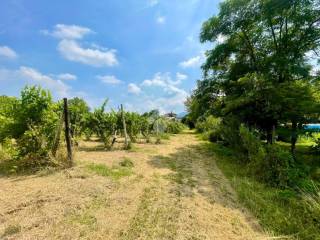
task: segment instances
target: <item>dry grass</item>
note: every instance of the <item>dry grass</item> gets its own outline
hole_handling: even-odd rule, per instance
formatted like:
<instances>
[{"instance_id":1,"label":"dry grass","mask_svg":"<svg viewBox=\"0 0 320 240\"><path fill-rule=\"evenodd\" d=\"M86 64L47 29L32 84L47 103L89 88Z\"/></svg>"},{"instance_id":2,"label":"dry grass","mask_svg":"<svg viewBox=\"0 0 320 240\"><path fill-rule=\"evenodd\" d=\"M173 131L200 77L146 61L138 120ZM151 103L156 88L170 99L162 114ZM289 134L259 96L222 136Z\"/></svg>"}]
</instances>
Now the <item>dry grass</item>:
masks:
<instances>
[{"instance_id":1,"label":"dry grass","mask_svg":"<svg viewBox=\"0 0 320 240\"><path fill-rule=\"evenodd\" d=\"M134 144L133 150L125 151L118 149L108 152L104 151L99 142L82 142L76 155L76 166L71 169L55 172L44 173L22 177L0 177L0 238L7 239L108 239L112 240L121 239L239 239L264 239L265 237L255 220L243 209L238 205L235 195L228 182L215 165L214 159L201 150L199 142L193 134L181 134L162 141L159 145L142 143ZM124 169L129 170L124 174L117 174Z\"/></svg>"}]
</instances>

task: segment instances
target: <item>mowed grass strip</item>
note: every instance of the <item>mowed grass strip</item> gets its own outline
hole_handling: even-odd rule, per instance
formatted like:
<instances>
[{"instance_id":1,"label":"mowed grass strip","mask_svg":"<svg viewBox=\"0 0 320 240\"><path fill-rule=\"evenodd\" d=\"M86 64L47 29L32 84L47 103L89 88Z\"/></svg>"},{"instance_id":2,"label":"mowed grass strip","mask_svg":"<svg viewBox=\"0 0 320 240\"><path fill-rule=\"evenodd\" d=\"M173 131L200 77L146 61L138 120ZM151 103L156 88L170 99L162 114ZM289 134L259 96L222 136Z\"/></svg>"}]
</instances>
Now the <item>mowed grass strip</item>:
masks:
<instances>
[{"instance_id":1,"label":"mowed grass strip","mask_svg":"<svg viewBox=\"0 0 320 240\"><path fill-rule=\"evenodd\" d=\"M140 198L140 203L137 209L136 215L132 219L128 229L125 230L120 233L120 239L125 240L146 239L150 240L155 239L164 239L162 240L176 239L177 233L177 221L179 214L179 203L178 198L174 198L168 193L166 188L159 179L159 176L154 176L152 185L144 190L142 195Z\"/></svg>"}]
</instances>

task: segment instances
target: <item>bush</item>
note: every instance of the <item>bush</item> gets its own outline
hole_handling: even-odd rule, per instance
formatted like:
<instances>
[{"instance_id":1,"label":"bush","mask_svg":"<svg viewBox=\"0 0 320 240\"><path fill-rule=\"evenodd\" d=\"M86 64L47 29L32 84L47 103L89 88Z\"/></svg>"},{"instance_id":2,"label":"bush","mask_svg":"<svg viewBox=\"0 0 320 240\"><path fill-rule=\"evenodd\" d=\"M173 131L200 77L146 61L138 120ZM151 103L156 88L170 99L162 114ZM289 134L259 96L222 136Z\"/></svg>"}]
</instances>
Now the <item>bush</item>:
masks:
<instances>
[{"instance_id":1,"label":"bush","mask_svg":"<svg viewBox=\"0 0 320 240\"><path fill-rule=\"evenodd\" d=\"M201 118L197 121L196 126L196 130L200 133L209 132L209 131L218 129L220 127L221 119L210 115L210 116L207 117L203 119L204 118Z\"/></svg>"},{"instance_id":2,"label":"bush","mask_svg":"<svg viewBox=\"0 0 320 240\"><path fill-rule=\"evenodd\" d=\"M223 140L224 145L232 147L234 149L240 153L243 153L243 147L241 143L241 140L239 132L240 124L238 120L236 118L232 117L228 117L228 118L223 119L222 123L221 121L219 136L220 135L222 142Z\"/></svg>"},{"instance_id":3,"label":"bush","mask_svg":"<svg viewBox=\"0 0 320 240\"><path fill-rule=\"evenodd\" d=\"M260 138L247 128L241 124L239 132L241 139L242 148L247 157L248 165L249 170L256 176L256 178L272 186L276 186L285 188L289 186L294 187L299 183L300 179L304 178L305 174L304 170L298 167L295 163L292 155L287 151L276 145L263 145L260 140Z\"/></svg>"},{"instance_id":4,"label":"bush","mask_svg":"<svg viewBox=\"0 0 320 240\"><path fill-rule=\"evenodd\" d=\"M176 121L168 121L167 126L166 132L168 133L177 134L181 133L185 128L185 125L183 123Z\"/></svg>"}]
</instances>

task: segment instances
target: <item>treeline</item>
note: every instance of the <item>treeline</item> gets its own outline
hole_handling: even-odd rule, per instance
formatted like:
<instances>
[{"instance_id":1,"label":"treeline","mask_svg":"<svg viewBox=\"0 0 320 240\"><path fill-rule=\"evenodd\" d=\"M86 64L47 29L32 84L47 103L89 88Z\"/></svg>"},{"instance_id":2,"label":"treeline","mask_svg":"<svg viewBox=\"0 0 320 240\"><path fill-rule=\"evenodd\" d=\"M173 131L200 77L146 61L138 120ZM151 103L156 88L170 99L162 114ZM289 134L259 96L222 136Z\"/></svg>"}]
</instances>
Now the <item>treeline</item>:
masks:
<instances>
[{"instance_id":1,"label":"treeline","mask_svg":"<svg viewBox=\"0 0 320 240\"><path fill-rule=\"evenodd\" d=\"M27 86L22 90L20 98L4 96L0 96L0 172L17 172L27 170L37 170L45 166L66 166L67 162L64 141L62 132L63 124L63 101L54 102L52 98L50 92L38 86ZM89 140L92 136L97 137L103 143L106 150L110 150L119 138L126 137L126 145L122 148L129 149L132 143L136 142L139 138L149 143L152 136L155 143L160 143L165 134L178 133L183 130L184 125L174 118L161 117L157 109L143 114L121 110L122 109L106 111L107 99L101 106L91 111L87 103L82 99L77 97L68 100L69 115L72 144L76 147L83 138ZM124 129L124 125L126 129L126 135Z\"/></svg>"},{"instance_id":2,"label":"treeline","mask_svg":"<svg viewBox=\"0 0 320 240\"><path fill-rule=\"evenodd\" d=\"M319 239L320 233L320 134L304 128L306 123L320 123L320 74L318 68L320 52L320 0L226 0L221 3L219 13L203 23L200 38L201 42L212 43L213 48L205 53L206 60L202 67L204 77L197 82L197 86L185 103L189 112L184 121L191 127L195 127L205 138L215 143L209 145L211 151L217 158L217 162L237 192L240 201L248 207L266 230L289 239Z\"/></svg>"},{"instance_id":3,"label":"treeline","mask_svg":"<svg viewBox=\"0 0 320 240\"><path fill-rule=\"evenodd\" d=\"M303 126L307 123L320 123L320 76L314 67L317 58L319 62L320 46L320 5L318 0L290 0L286 1L272 0L230 0L220 3L220 13L203 23L200 38L201 42L215 43L214 48L206 52L206 60L202 67L204 78L198 82L196 88L186 103L189 113L185 121L191 126L195 126L201 131L207 131L210 138L214 141L220 141L241 153L243 162L249 166L257 177L272 185L283 187L294 186L311 171L303 168L296 154L296 143L300 135L305 133ZM285 139L290 142L291 147L289 151L276 143Z\"/></svg>"}]
</instances>

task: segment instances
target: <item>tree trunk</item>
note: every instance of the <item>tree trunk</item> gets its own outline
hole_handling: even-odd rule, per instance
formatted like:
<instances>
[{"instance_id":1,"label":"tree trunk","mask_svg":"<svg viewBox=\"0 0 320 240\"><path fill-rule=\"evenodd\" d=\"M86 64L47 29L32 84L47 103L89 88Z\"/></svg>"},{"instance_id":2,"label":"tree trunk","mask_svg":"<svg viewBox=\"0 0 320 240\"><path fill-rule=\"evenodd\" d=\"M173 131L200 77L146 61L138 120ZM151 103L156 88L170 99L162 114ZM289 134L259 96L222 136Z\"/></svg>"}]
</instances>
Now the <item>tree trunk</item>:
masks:
<instances>
[{"instance_id":1,"label":"tree trunk","mask_svg":"<svg viewBox=\"0 0 320 240\"><path fill-rule=\"evenodd\" d=\"M267 128L267 143L269 144L273 144L275 141L275 124L273 124Z\"/></svg>"},{"instance_id":2,"label":"tree trunk","mask_svg":"<svg viewBox=\"0 0 320 240\"><path fill-rule=\"evenodd\" d=\"M122 120L124 132L125 142L125 149L127 149L129 145L127 132L126 127L125 117L124 114L123 106L121 103L121 110Z\"/></svg>"},{"instance_id":3,"label":"tree trunk","mask_svg":"<svg viewBox=\"0 0 320 240\"><path fill-rule=\"evenodd\" d=\"M295 151L297 139L297 125L296 121L292 121L291 139L291 152L293 157L295 158Z\"/></svg>"},{"instance_id":4,"label":"tree trunk","mask_svg":"<svg viewBox=\"0 0 320 240\"><path fill-rule=\"evenodd\" d=\"M73 164L72 148L71 146L70 131L69 120L68 103L67 98L64 98L64 113L65 131L65 137L67 148L68 156L69 166L71 167Z\"/></svg>"}]
</instances>

